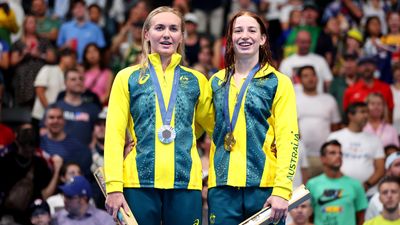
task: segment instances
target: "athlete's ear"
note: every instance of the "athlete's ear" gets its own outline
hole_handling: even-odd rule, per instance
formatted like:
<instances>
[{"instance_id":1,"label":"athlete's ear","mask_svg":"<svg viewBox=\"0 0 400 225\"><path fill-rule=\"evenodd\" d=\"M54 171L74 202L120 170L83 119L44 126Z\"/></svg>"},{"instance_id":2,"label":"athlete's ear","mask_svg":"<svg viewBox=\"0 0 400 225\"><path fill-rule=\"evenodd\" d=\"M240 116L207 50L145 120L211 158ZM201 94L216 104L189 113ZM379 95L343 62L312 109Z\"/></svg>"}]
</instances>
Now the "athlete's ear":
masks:
<instances>
[{"instance_id":1,"label":"athlete's ear","mask_svg":"<svg viewBox=\"0 0 400 225\"><path fill-rule=\"evenodd\" d=\"M263 46L265 43L267 38L265 34L263 34L262 33L261 38L260 46Z\"/></svg>"},{"instance_id":2,"label":"athlete's ear","mask_svg":"<svg viewBox=\"0 0 400 225\"><path fill-rule=\"evenodd\" d=\"M185 34L187 32L183 33L182 34L180 38L180 43L183 44L184 44L184 40Z\"/></svg>"},{"instance_id":3,"label":"athlete's ear","mask_svg":"<svg viewBox=\"0 0 400 225\"><path fill-rule=\"evenodd\" d=\"M144 38L145 40L143 41L149 41L149 33L146 29L144 32Z\"/></svg>"}]
</instances>

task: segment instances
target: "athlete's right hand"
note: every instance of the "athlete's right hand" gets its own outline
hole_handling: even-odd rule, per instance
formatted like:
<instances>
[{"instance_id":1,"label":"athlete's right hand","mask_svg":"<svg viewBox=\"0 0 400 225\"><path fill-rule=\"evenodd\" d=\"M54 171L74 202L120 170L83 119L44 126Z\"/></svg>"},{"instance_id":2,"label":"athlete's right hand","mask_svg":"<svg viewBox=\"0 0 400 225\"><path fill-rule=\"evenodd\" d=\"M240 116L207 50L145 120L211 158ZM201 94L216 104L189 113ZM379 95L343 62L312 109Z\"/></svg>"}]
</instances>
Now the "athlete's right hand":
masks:
<instances>
[{"instance_id":1,"label":"athlete's right hand","mask_svg":"<svg viewBox=\"0 0 400 225\"><path fill-rule=\"evenodd\" d=\"M127 215L131 215L129 213L129 208L127 203L124 197L122 192L112 192L107 195L106 200L105 206L108 213L113 216L113 218L116 222L118 219L117 214L120 207L122 207Z\"/></svg>"}]
</instances>

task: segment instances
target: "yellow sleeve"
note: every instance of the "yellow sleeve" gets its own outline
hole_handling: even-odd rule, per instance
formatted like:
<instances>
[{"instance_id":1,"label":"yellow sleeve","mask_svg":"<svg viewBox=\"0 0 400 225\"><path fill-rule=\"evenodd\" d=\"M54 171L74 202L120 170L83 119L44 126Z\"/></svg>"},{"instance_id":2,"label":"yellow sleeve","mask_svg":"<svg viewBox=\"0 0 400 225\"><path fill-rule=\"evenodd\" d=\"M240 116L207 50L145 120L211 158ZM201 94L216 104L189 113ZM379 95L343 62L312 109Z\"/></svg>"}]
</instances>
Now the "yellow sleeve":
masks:
<instances>
[{"instance_id":1,"label":"yellow sleeve","mask_svg":"<svg viewBox=\"0 0 400 225\"><path fill-rule=\"evenodd\" d=\"M10 11L8 15L4 12L4 17L6 17L2 22L4 23L0 24L11 32L13 33L17 33L19 29L14 11L10 9Z\"/></svg>"},{"instance_id":2,"label":"yellow sleeve","mask_svg":"<svg viewBox=\"0 0 400 225\"><path fill-rule=\"evenodd\" d=\"M104 158L104 165L106 188L107 193L114 192L123 192L123 159L126 131L130 119L130 114L129 109L130 105L128 85L128 80L132 72L132 67L123 70L118 73L113 83L108 108L106 123Z\"/></svg>"},{"instance_id":3,"label":"yellow sleeve","mask_svg":"<svg viewBox=\"0 0 400 225\"><path fill-rule=\"evenodd\" d=\"M209 85L209 83L204 75L200 74L200 76L197 76L199 81L200 94L198 102L196 108L195 119L196 123L200 125L203 130L197 128L199 126L196 126L196 137L200 137L202 133L201 131L206 131L211 137L214 127L214 110L212 101L212 97L211 82Z\"/></svg>"},{"instance_id":4,"label":"yellow sleeve","mask_svg":"<svg viewBox=\"0 0 400 225\"><path fill-rule=\"evenodd\" d=\"M389 44L387 43L388 37L389 36L385 35L380 38L380 39L383 45L384 44Z\"/></svg>"},{"instance_id":5,"label":"yellow sleeve","mask_svg":"<svg viewBox=\"0 0 400 225\"><path fill-rule=\"evenodd\" d=\"M292 184L298 160L298 142L299 138L298 131L296 105L296 101L294 89L292 84L288 77L278 72L277 71L278 81L278 85L272 108L272 114L274 118L275 141L277 152L277 168L272 195L279 196L287 200L290 199L292 191Z\"/></svg>"}]
</instances>

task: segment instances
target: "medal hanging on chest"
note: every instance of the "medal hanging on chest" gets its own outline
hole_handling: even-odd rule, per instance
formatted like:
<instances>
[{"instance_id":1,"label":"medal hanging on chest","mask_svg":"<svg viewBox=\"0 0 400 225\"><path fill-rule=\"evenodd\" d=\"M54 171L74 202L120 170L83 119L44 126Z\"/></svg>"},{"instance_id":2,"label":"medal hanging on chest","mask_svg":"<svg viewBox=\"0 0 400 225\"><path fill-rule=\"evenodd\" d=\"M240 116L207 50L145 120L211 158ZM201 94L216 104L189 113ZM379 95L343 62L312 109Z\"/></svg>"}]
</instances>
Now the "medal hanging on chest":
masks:
<instances>
[{"instance_id":1,"label":"medal hanging on chest","mask_svg":"<svg viewBox=\"0 0 400 225\"><path fill-rule=\"evenodd\" d=\"M162 95L161 89L158 78L153 66L149 61L149 68L150 76L152 80L154 89L157 96L160 111L163 125L158 129L158 138L162 143L167 144L173 142L176 137L176 132L174 128L170 125L173 111L177 99L177 95L179 83L180 68L179 66L175 67L173 84L169 99L168 108L165 107L165 103L164 99Z\"/></svg>"},{"instance_id":2,"label":"medal hanging on chest","mask_svg":"<svg viewBox=\"0 0 400 225\"><path fill-rule=\"evenodd\" d=\"M176 136L176 134L175 130L172 126L168 125L163 125L158 131L158 137L161 142L167 144L173 142Z\"/></svg>"},{"instance_id":3,"label":"medal hanging on chest","mask_svg":"<svg viewBox=\"0 0 400 225\"><path fill-rule=\"evenodd\" d=\"M236 143L236 141L235 137L234 137L232 132L229 132L225 135L224 140L224 149L228 151L231 151L233 147Z\"/></svg>"},{"instance_id":4,"label":"medal hanging on chest","mask_svg":"<svg viewBox=\"0 0 400 225\"><path fill-rule=\"evenodd\" d=\"M260 69L259 64L257 64L250 72L247 77L240 90L235 105L232 117L232 120L230 120L229 105L229 95L230 81L232 77L232 72L229 76L226 85L224 98L225 102L224 107L224 114L225 122L227 126L227 132L224 137L224 149L227 151L232 151L233 147L236 143L236 140L233 134L234 129L238 118L238 116L243 98L248 86L258 70Z\"/></svg>"}]
</instances>

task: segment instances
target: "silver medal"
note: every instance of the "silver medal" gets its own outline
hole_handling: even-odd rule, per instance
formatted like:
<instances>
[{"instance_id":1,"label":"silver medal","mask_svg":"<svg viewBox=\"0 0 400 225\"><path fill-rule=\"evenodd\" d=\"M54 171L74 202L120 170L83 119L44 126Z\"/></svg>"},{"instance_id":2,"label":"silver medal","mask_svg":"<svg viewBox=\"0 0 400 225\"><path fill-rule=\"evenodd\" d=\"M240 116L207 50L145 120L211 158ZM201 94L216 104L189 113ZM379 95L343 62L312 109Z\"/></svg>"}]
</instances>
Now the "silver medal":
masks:
<instances>
[{"instance_id":1,"label":"silver medal","mask_svg":"<svg viewBox=\"0 0 400 225\"><path fill-rule=\"evenodd\" d=\"M165 144L169 144L169 143L173 142L176 136L176 132L175 132L174 128L169 125L164 125L159 129L158 133L158 137L161 142Z\"/></svg>"}]
</instances>

